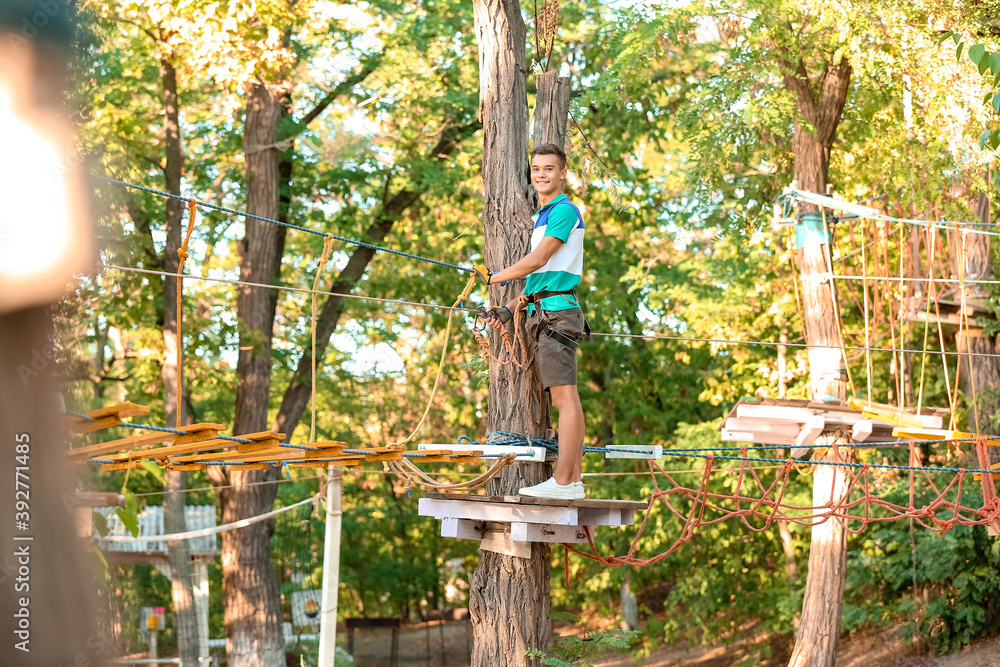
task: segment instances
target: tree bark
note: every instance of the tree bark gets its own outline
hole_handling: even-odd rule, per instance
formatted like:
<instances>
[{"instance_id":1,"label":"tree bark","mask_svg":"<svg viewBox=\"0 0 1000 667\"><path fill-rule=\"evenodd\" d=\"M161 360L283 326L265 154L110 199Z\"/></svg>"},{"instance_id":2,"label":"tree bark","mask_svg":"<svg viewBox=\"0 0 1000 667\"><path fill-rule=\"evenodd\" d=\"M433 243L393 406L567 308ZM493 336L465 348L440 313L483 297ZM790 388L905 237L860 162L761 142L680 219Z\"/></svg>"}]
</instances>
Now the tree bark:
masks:
<instances>
[{"instance_id":1,"label":"tree bark","mask_svg":"<svg viewBox=\"0 0 1000 667\"><path fill-rule=\"evenodd\" d=\"M239 530L222 533L222 563L228 662L231 667L280 667L285 664L279 583L271 561L270 541L274 531L274 521L254 523ZM240 286L237 298L240 345L237 369L238 380L233 431L236 435L267 430L271 368L271 349L277 292ZM277 478L278 470L272 467L264 471L232 471L227 475L213 474L213 482L229 482L230 487L217 489L223 524L272 510L277 488L272 484L249 484ZM247 218L245 238L240 242L241 281L271 283L279 277L281 256L284 247L285 227ZM276 148L263 148L246 154L247 208L249 213L273 219L279 215L279 162ZM244 137L244 146L267 146L275 143L279 121L283 113L282 100L262 81L256 80L249 85Z\"/></svg>"},{"instance_id":2,"label":"tree bark","mask_svg":"<svg viewBox=\"0 0 1000 667\"><path fill-rule=\"evenodd\" d=\"M485 200L483 215L486 265L494 270L509 266L523 257L529 249L532 207L529 200L528 161L528 113L525 77L525 27L517 0L475 0L474 7L480 66L480 114L484 129L483 177ZM528 560L485 551L470 581L470 613L473 630L473 667L518 666L531 664L525 653L529 648L544 648L552 634L548 614L550 603L550 551L547 544L534 543ZM550 406L543 390L535 363L524 369L492 363L490 373L488 430L506 430L540 438L550 426ZM520 463L506 468L487 493L516 494L520 487L542 481L551 473L549 465ZM490 286L490 303L505 304L523 289L522 280L515 284ZM556 96L554 89L544 94L539 80L540 108ZM558 141L560 137L537 135L536 142ZM491 344L497 348L502 344L496 332L491 332ZM540 129L547 133L559 124L554 122ZM557 78L542 79L557 84Z\"/></svg>"},{"instance_id":3,"label":"tree bark","mask_svg":"<svg viewBox=\"0 0 1000 667\"><path fill-rule=\"evenodd\" d=\"M839 522L829 521L812 528L807 577L800 623L789 665L796 667L830 667L834 665L840 630L846 557L847 533ZM849 88L851 68L845 57L837 63L829 63L819 78L820 88L817 95L803 62L783 63L785 85L795 96L797 115L793 131L794 177L799 188L822 194L826 192L830 154ZM806 343L812 346L809 350L811 392L813 400L846 399L846 371L843 367L841 345L837 326L839 316L831 280L820 275L830 273L829 246L825 243L809 243L799 251L799 267L802 278ZM829 504L845 479L843 467L816 465L813 471L813 506ZM832 450L817 450L817 458L825 460L832 456Z\"/></svg>"},{"instance_id":4,"label":"tree bark","mask_svg":"<svg viewBox=\"0 0 1000 667\"><path fill-rule=\"evenodd\" d=\"M831 519L812 527L810 554L804 601L794 648L788 667L833 667L840 635L847 553L847 531L839 520ZM813 471L813 506L822 506L842 498L847 488L847 478L840 466L816 465ZM827 461L836 460L832 449L816 456L816 460ZM818 446L831 446L833 437L824 435L825 443L816 442Z\"/></svg>"},{"instance_id":5,"label":"tree bark","mask_svg":"<svg viewBox=\"0 0 1000 667\"><path fill-rule=\"evenodd\" d=\"M198 664L199 652L198 621L193 599L192 573L188 541L170 541L168 545L168 556L171 568L171 594L176 621L179 657L186 664ZM184 162L184 156L180 132L176 68L167 58L160 59L164 109L165 190L180 196ZM176 353L179 342L176 336L177 319L176 300L179 279L165 277L163 286L164 304L162 329L163 337L164 361L161 372L166 425L184 424L184 414L177 415L177 376L181 372L176 363ZM167 533L178 533L187 531L184 511L185 503L185 473L181 471L167 471L164 476L168 492L164 499L164 528ZM178 251L181 241L184 211L183 202L169 197L166 201L165 229L166 243L162 265L166 272L176 273L179 264Z\"/></svg>"}]
</instances>

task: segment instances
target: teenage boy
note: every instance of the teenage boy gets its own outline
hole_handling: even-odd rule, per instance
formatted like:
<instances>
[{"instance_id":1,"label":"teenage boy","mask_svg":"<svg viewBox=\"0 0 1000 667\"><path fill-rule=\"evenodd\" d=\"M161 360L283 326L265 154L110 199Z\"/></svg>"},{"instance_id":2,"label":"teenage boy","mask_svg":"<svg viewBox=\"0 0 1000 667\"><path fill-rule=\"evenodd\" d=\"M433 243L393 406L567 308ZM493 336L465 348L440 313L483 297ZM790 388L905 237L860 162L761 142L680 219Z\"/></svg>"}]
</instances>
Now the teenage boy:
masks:
<instances>
[{"instance_id":1,"label":"teenage boy","mask_svg":"<svg viewBox=\"0 0 1000 667\"><path fill-rule=\"evenodd\" d=\"M492 274L483 267L477 267L477 274L487 285L527 277L524 293L503 307L489 309L486 322L497 330L513 319L513 314L521 301L527 302L527 334L537 342L537 361L544 389L549 392L559 417L558 460L554 476L538 485L520 489L520 495L545 498L584 499L584 488L581 477L584 436L584 417L577 387L576 346L589 332L578 300L573 290L580 283L583 262L584 222L578 209L565 196L566 154L555 144L541 144L532 150L530 177L539 198L540 209L534 216L529 254L512 266Z\"/></svg>"}]
</instances>

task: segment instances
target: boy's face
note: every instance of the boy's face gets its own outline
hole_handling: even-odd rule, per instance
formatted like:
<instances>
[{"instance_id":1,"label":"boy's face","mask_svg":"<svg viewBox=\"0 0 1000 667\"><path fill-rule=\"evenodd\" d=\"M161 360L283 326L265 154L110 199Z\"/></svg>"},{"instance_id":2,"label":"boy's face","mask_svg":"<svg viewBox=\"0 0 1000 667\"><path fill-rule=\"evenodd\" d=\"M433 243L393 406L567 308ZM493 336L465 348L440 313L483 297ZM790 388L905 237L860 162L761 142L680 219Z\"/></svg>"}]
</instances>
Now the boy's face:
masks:
<instances>
[{"instance_id":1,"label":"boy's face","mask_svg":"<svg viewBox=\"0 0 1000 667\"><path fill-rule=\"evenodd\" d=\"M545 197L563 193L563 186L566 175L566 167L561 165L559 157L555 155L534 155L531 161L531 182L540 196Z\"/></svg>"}]
</instances>

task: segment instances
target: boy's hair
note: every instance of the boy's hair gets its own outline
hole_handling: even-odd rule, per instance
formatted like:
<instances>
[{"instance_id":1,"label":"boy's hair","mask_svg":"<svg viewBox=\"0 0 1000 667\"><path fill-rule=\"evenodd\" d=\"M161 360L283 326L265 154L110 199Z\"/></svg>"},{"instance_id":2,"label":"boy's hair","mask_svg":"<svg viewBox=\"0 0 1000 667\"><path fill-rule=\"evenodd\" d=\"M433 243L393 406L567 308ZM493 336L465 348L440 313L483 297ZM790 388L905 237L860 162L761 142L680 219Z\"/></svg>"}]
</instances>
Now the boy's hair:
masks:
<instances>
[{"instance_id":1,"label":"boy's hair","mask_svg":"<svg viewBox=\"0 0 1000 667\"><path fill-rule=\"evenodd\" d=\"M542 144L535 146L531 153L531 159L538 155L554 155L559 158L561 166L565 169L567 160L565 152L558 146L552 143L542 143Z\"/></svg>"}]
</instances>

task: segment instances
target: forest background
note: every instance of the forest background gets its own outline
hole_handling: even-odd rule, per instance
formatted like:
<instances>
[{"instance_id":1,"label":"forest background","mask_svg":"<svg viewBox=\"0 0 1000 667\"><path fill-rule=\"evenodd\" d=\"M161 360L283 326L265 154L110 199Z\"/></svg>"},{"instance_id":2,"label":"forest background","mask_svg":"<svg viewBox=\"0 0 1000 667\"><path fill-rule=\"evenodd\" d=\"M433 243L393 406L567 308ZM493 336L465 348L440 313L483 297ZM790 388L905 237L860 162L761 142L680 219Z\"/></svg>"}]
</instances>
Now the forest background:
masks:
<instances>
[{"instance_id":1,"label":"forest background","mask_svg":"<svg viewBox=\"0 0 1000 667\"><path fill-rule=\"evenodd\" d=\"M822 81L822 63L843 58L851 65L851 86L831 154L833 193L909 218L971 220L996 144L996 8L980 3L793 2L784 0L674 3L522 2L528 23L529 97L537 73L554 68L572 78L569 196L581 205L588 227L582 301L595 332L667 334L686 340L594 337L580 356L580 387L591 445L661 443L668 447L717 445L720 420L742 396L778 396L779 379L789 398L808 397L808 371L792 247L786 232L771 230L772 205L791 181L795 101L783 77L791 60ZM81 45L72 97L80 112L77 153L105 175L244 211L252 197L246 177L254 152L276 150L281 154L280 216L288 222L466 266L482 259L478 62L471 3L448 0L343 3L269 0L257 2L82 2ZM749 634L761 659L790 643L801 602L809 534L804 529L750 531L732 521L703 528L695 540L657 565L632 571L572 558L567 590L561 568L553 568L553 606L580 612L585 624L619 618L622 587L637 593L647 650L660 643L723 643ZM981 528L932 533L890 521L851 537L844 614L844 631L901 625L939 652L1000 631L1000 547ZM423 412L442 345L446 312L343 298L322 311L316 437L374 447L406 436ZM60 309L60 357L74 410L127 400L153 407L148 423L170 422L172 395L162 379L171 357L163 326L171 318L169 280L101 268ZM461 558L460 583L476 567L476 544L439 538L436 522L416 516L416 501L393 477L373 473L345 475L340 615L416 617L443 604L446 563ZM241 328L232 284L185 281L185 406L190 419L233 424ZM157 196L97 180L103 263L161 271L176 268L168 221L180 211ZM337 245L320 289L423 303L450 304L465 280L453 270ZM308 441L309 300L302 292L278 292L267 421L297 442ZM421 432L424 442L484 436L487 382L479 346L462 326L451 347L442 390ZM902 364L887 353L847 355L858 393L886 403L950 405L941 356L912 355ZM186 272L236 280L246 223L240 217L202 210L193 232ZM887 225L837 224L833 257L858 274L857 244L883 243L886 271L912 270L910 237ZM653 492L643 465L587 459L588 487L593 496L645 499ZM289 231L282 241L279 286L311 288L323 238ZM127 475L82 469L82 488L130 491L149 505L161 502L164 474L151 467ZM934 348L939 334L892 320L891 304L912 296L913 285L883 283L881 294L890 314L874 344ZM170 584L148 567L108 573L120 595L107 603L121 614L130 600L170 599ZM254 81L279 89L282 102L275 141L254 144L246 128ZM845 344L866 344L861 286L839 286ZM316 550L273 542L274 558L318 585L323 572ZM673 544L681 524L658 513L647 524L642 549L650 555ZM277 488L276 506L297 502L319 488L312 472L294 469ZM596 535L602 552L622 552L629 531L602 530ZM691 340L778 341L784 334L789 344L782 378L776 347ZM811 480L806 469L794 473L788 498L809 503ZM906 499L908 481L890 476L879 480L884 497ZM697 479L703 460L667 457L665 465ZM996 433L996 393L984 390L979 407ZM215 503L213 490L186 492L187 504ZM189 473L188 488L211 487L207 475ZM871 459L905 464L905 453L882 452ZM214 612L212 636L225 636L223 614ZM953 350L956 332L946 327L939 341ZM955 407L967 424L968 398ZM212 595L221 595L216 564Z\"/></svg>"}]
</instances>

